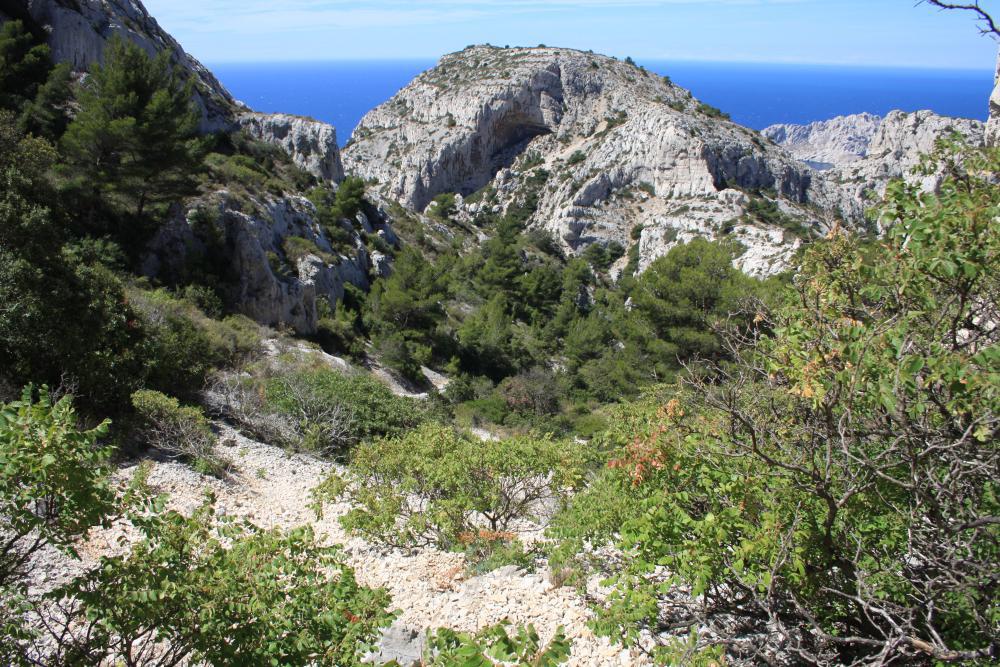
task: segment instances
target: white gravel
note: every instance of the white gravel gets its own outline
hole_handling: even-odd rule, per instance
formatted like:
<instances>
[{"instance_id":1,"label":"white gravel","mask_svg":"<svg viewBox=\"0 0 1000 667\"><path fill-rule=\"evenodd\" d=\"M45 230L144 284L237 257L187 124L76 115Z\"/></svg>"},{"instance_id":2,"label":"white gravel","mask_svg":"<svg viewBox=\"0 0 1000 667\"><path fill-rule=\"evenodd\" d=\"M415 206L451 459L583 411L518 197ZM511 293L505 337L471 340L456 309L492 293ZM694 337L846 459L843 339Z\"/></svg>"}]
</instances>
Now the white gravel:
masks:
<instances>
[{"instance_id":1,"label":"white gravel","mask_svg":"<svg viewBox=\"0 0 1000 667\"><path fill-rule=\"evenodd\" d=\"M148 483L158 492L170 494L169 506L187 514L200 505L209 489L216 495L218 511L251 521L259 526L288 528L310 523L324 542L343 544L347 561L355 570L360 584L386 588L392 596L392 606L401 613L394 627L422 633L428 628L447 627L462 631L474 631L507 619L515 624L533 624L545 642L562 626L573 643L570 666L624 666L652 664L639 654L610 644L605 638L596 637L586 625L591 613L582 597L569 587L553 588L545 571L527 573L508 567L468 579L463 555L431 549L387 550L346 534L337 520L348 508L345 504L328 506L320 520L309 507L310 491L335 464L296 454L248 439L226 425L221 425L220 452L234 463L231 474L225 482L198 474L186 465L170 461L153 461ZM50 551L39 560L32 578L36 589L44 589L94 563L100 555L122 550L131 531L127 525L94 532L80 549L83 561L71 562ZM128 480L135 471L135 463L118 471L119 479Z\"/></svg>"}]
</instances>

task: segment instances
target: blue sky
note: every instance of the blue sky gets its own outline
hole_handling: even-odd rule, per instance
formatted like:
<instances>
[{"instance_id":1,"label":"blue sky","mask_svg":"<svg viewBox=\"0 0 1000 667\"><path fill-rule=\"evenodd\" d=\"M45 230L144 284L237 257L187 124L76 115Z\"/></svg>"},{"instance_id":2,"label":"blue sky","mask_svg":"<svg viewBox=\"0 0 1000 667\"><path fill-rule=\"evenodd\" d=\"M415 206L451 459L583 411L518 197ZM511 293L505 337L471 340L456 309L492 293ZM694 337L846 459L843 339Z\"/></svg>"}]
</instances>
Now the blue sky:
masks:
<instances>
[{"instance_id":1,"label":"blue sky","mask_svg":"<svg viewBox=\"0 0 1000 667\"><path fill-rule=\"evenodd\" d=\"M191 53L206 63L315 60L435 58L473 43L567 46L641 60L666 59L812 63L990 69L996 59L997 44L979 34L970 14L941 11L910 0L461 0L144 0L149 10ZM1000 0L984 0L982 6L1000 16Z\"/></svg>"}]
</instances>

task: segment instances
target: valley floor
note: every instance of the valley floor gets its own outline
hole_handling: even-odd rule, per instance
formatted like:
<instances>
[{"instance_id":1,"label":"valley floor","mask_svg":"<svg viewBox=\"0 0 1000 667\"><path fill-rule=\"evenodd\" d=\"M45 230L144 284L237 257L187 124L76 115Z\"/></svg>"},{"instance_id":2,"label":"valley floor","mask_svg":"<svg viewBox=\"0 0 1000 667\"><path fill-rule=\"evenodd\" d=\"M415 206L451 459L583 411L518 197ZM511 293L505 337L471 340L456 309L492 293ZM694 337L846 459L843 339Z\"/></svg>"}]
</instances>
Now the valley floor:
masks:
<instances>
[{"instance_id":1,"label":"valley floor","mask_svg":"<svg viewBox=\"0 0 1000 667\"><path fill-rule=\"evenodd\" d=\"M324 478L334 464L250 440L226 425L220 425L221 453L233 462L229 478L223 481L199 474L186 465L170 461L152 461L149 483L155 492L169 494L169 507L188 514L203 502L206 491L215 494L218 513L250 521L258 526L287 528L310 524L325 542L343 545L346 559L362 585L387 588L392 597L392 607L401 613L383 639L376 662L395 659L406 665L419 660L423 635L428 628L445 627L472 632L508 618L514 624L533 624L545 642L563 625L573 647L568 666L626 666L651 664L638 653L622 649L595 635L586 625L591 615L584 598L570 587L553 587L544 567L530 574L508 566L480 576L467 576L463 555L431 549L386 550L344 533L337 519L349 509L346 505L329 505L320 520L309 506L309 491ZM120 550L129 528L123 526L94 532L81 550L82 562L72 562L50 551L35 568L35 585L43 589L76 571L94 564L101 555ZM117 472L123 482L132 477L136 461ZM522 536L527 541L537 537L538 529Z\"/></svg>"}]
</instances>

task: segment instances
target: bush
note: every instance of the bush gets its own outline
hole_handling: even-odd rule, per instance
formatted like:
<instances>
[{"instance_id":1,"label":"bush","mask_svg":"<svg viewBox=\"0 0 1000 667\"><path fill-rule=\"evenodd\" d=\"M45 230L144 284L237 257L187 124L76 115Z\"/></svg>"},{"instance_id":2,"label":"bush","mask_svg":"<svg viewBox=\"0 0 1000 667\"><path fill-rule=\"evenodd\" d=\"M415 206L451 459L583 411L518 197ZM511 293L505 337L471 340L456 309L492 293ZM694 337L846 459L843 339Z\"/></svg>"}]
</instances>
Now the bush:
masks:
<instances>
[{"instance_id":1,"label":"bush","mask_svg":"<svg viewBox=\"0 0 1000 667\"><path fill-rule=\"evenodd\" d=\"M464 533L459 535L459 541L464 547L464 553L467 569L472 576L478 576L512 564L523 571L533 571L534 561L531 554L525 551L523 543L512 533L504 532L495 532L480 528L476 533Z\"/></svg>"},{"instance_id":2,"label":"bush","mask_svg":"<svg viewBox=\"0 0 1000 667\"><path fill-rule=\"evenodd\" d=\"M365 443L354 451L346 474L334 473L313 491L318 511L324 502L345 496L355 507L340 520L346 529L388 545L438 545L445 548L460 547L463 535L476 535L482 526L494 533L509 531L517 521L529 519L547 503L561 498L565 488L579 486L586 453L573 443L544 438L523 437L485 444L449 427L428 423L400 437Z\"/></svg>"},{"instance_id":3,"label":"bush","mask_svg":"<svg viewBox=\"0 0 1000 667\"><path fill-rule=\"evenodd\" d=\"M432 209L432 214L439 219L446 220L450 219L456 212L456 195L453 193L443 193L436 196L432 201L434 205Z\"/></svg>"},{"instance_id":4,"label":"bush","mask_svg":"<svg viewBox=\"0 0 1000 667\"><path fill-rule=\"evenodd\" d=\"M497 392L503 399L509 409L523 413L528 413L541 416L555 414L559 408L558 396L559 390L555 377L551 372L544 369L535 368L503 380L497 388Z\"/></svg>"},{"instance_id":5,"label":"bush","mask_svg":"<svg viewBox=\"0 0 1000 667\"><path fill-rule=\"evenodd\" d=\"M372 649L381 629L391 623L387 593L358 586L352 570L344 564L338 547L322 547L308 527L287 532L269 531L216 517L211 503L204 505L189 519L175 512L133 518L144 538L128 555L102 558L100 565L52 594L72 611L64 623L53 622L53 630L59 637L58 652L47 664L74 664L71 656L87 656L86 664L100 664L121 656L130 656L131 664L167 664L158 659L165 654L175 664L206 664L222 667L250 665L361 665L363 656Z\"/></svg>"},{"instance_id":6,"label":"bush","mask_svg":"<svg viewBox=\"0 0 1000 667\"><path fill-rule=\"evenodd\" d=\"M255 374L248 377L227 373L216 376L210 391L220 399L222 412L262 440L285 447L326 455L337 453L356 443L370 438L396 435L419 424L424 417L421 406L412 399L396 396L384 385L368 375L348 375L321 365L311 366L298 362L278 361L277 365L252 368Z\"/></svg>"},{"instance_id":7,"label":"bush","mask_svg":"<svg viewBox=\"0 0 1000 667\"><path fill-rule=\"evenodd\" d=\"M241 315L229 316L222 320L211 319L192 303L178 298L164 290L148 291L129 289L128 294L130 305L140 314L147 332L147 386L171 394L192 398L203 385L206 377L215 368L238 365L252 358L260 349L262 337L259 325Z\"/></svg>"},{"instance_id":8,"label":"bush","mask_svg":"<svg viewBox=\"0 0 1000 667\"><path fill-rule=\"evenodd\" d=\"M146 443L172 456L190 462L201 472L219 475L224 471L225 463L214 453L216 438L207 419L200 408L189 406L183 406L175 399L156 391L141 390L132 394L132 404L141 423L141 433Z\"/></svg>"},{"instance_id":9,"label":"bush","mask_svg":"<svg viewBox=\"0 0 1000 667\"><path fill-rule=\"evenodd\" d=\"M581 163L586 160L586 154L582 151L578 150L571 154L566 163L569 166L573 166Z\"/></svg>"},{"instance_id":10,"label":"bush","mask_svg":"<svg viewBox=\"0 0 1000 667\"><path fill-rule=\"evenodd\" d=\"M332 211L333 216L337 218L353 220L362 209L364 205L364 197L367 186L363 178L348 175L339 185L333 202Z\"/></svg>"},{"instance_id":11,"label":"bush","mask_svg":"<svg viewBox=\"0 0 1000 667\"><path fill-rule=\"evenodd\" d=\"M315 256L327 264L337 264L337 259L329 253L324 251L318 247L314 240L296 236L290 236L285 238L283 245L283 249L287 258L293 265L297 266L298 262L308 256Z\"/></svg>"},{"instance_id":12,"label":"bush","mask_svg":"<svg viewBox=\"0 0 1000 667\"><path fill-rule=\"evenodd\" d=\"M696 111L711 118L726 120L730 120L731 118L730 114L724 112L713 106L703 102L699 102L696 108Z\"/></svg>"},{"instance_id":13,"label":"bush","mask_svg":"<svg viewBox=\"0 0 1000 667\"><path fill-rule=\"evenodd\" d=\"M69 396L56 401L44 386L36 393L28 386L19 400L0 406L0 594L0 663L15 665L24 664L23 643L34 638L24 620L30 609L27 574L33 569L32 558L49 545L72 555L74 543L92 527L107 523L116 508L113 488L108 484L106 465L110 451L96 446L98 440L108 433L108 421L91 430L81 430Z\"/></svg>"},{"instance_id":14,"label":"bush","mask_svg":"<svg viewBox=\"0 0 1000 667\"><path fill-rule=\"evenodd\" d=\"M677 628L656 656L669 665L678 643L733 664L758 664L762 653L820 665L986 663L995 658L1000 593L997 485L1000 388L1000 332L995 325L1000 267L1000 193L992 179L1000 169L1000 154L995 149L954 154L947 146L940 157L946 177L936 194L899 182L890 185L879 214L887 236L875 249L839 233L807 251L784 305L774 312L760 310L753 328L726 332L733 358L690 375L670 400L613 421L615 451L610 466L555 527L571 554L587 543L615 542L625 558L609 579L613 590L600 612L599 628L630 645L645 627ZM670 593L678 587L691 594L680 598Z\"/></svg>"},{"instance_id":15,"label":"bush","mask_svg":"<svg viewBox=\"0 0 1000 667\"><path fill-rule=\"evenodd\" d=\"M429 634L422 664L432 667L449 667L460 664L487 667L494 665L515 665L519 667L552 667L566 663L571 653L571 646L561 626L549 644L542 646L539 636L532 625L511 628L507 622L482 629L475 634L457 632L447 629L439 629Z\"/></svg>"},{"instance_id":16,"label":"bush","mask_svg":"<svg viewBox=\"0 0 1000 667\"><path fill-rule=\"evenodd\" d=\"M111 451L97 446L98 440L108 434L109 422L105 421L92 430L80 430L71 397L65 396L56 401L45 386L36 392L27 386L19 400L0 406L0 533L3 537L3 546L0 552L0 588L10 585L33 554L47 544L70 552L75 540L93 526L100 524L113 510L114 492L107 482L105 466Z\"/></svg>"}]
</instances>

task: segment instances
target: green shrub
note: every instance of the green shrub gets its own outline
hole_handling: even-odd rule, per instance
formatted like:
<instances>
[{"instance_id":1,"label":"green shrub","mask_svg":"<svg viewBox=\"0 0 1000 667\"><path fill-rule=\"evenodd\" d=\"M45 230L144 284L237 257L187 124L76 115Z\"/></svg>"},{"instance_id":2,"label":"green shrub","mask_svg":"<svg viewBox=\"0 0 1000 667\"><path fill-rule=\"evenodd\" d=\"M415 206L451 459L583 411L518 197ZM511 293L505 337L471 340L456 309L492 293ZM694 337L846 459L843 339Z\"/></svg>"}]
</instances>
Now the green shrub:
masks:
<instances>
[{"instance_id":1,"label":"green shrub","mask_svg":"<svg viewBox=\"0 0 1000 667\"><path fill-rule=\"evenodd\" d=\"M431 211L434 216L442 220L448 220L456 213L456 195L453 193L443 193L434 197L432 201L434 205Z\"/></svg>"},{"instance_id":2,"label":"green shrub","mask_svg":"<svg viewBox=\"0 0 1000 667\"><path fill-rule=\"evenodd\" d=\"M90 430L81 430L69 396L56 401L44 386L36 393L28 386L19 400L0 406L0 604L0 663L14 665L25 664L25 645L36 639L34 630L24 622L33 607L28 588L28 575L38 564L31 559L48 546L75 556L74 545L91 527L107 524L117 509L114 490L108 482L106 465L111 451L96 445L108 432L108 421Z\"/></svg>"},{"instance_id":3,"label":"green shrub","mask_svg":"<svg viewBox=\"0 0 1000 667\"><path fill-rule=\"evenodd\" d=\"M215 368L238 365L252 358L260 349L262 337L259 325L242 315L229 316L222 320L210 319L193 303L178 298L165 290L145 291L133 288L128 291L129 303L140 315L145 325L147 341L146 362L147 368L146 385L152 388L183 397L192 397L202 386L208 374Z\"/></svg>"},{"instance_id":4,"label":"green shrub","mask_svg":"<svg viewBox=\"0 0 1000 667\"><path fill-rule=\"evenodd\" d=\"M534 560L531 553L525 551L523 543L512 534L503 532L493 532L480 528L476 533L464 534L459 535L459 540L463 547L467 571L473 576L478 576L506 566L513 565L524 571L534 571Z\"/></svg>"},{"instance_id":5,"label":"green shrub","mask_svg":"<svg viewBox=\"0 0 1000 667\"><path fill-rule=\"evenodd\" d=\"M0 552L0 588L10 585L33 554L47 544L72 553L72 546L78 537L110 515L114 507L114 493L106 478L109 449L96 446L98 440L108 434L109 422L105 421L92 430L81 430L70 397L66 396L56 401L44 386L36 392L27 386L19 400L0 406L0 532L3 536L3 548Z\"/></svg>"},{"instance_id":6,"label":"green shrub","mask_svg":"<svg viewBox=\"0 0 1000 667\"><path fill-rule=\"evenodd\" d=\"M388 545L438 545L445 548L459 548L464 536L476 535L482 526L494 533L509 531L515 521L531 518L545 503L561 498L565 488L579 486L586 453L579 446L547 437L521 437L485 444L449 427L428 423L399 437L367 442L354 450L346 474L334 473L313 491L318 511L324 502L345 496L354 508L340 520L346 529Z\"/></svg>"},{"instance_id":7,"label":"green shrub","mask_svg":"<svg viewBox=\"0 0 1000 667\"><path fill-rule=\"evenodd\" d=\"M499 425L504 424L511 411L506 401L502 396L496 395L466 401L456 408L456 418L467 415L468 426L478 426L484 422Z\"/></svg>"},{"instance_id":8,"label":"green shrub","mask_svg":"<svg viewBox=\"0 0 1000 667\"><path fill-rule=\"evenodd\" d=\"M699 102L696 108L696 111L709 117L718 119L727 120L731 119L730 115L713 106L703 102Z\"/></svg>"},{"instance_id":9,"label":"green shrub","mask_svg":"<svg viewBox=\"0 0 1000 667\"><path fill-rule=\"evenodd\" d=\"M567 160L566 164L570 166L576 165L581 163L586 160L586 154L582 151L578 150L573 153L570 156Z\"/></svg>"},{"instance_id":10,"label":"green shrub","mask_svg":"<svg viewBox=\"0 0 1000 667\"><path fill-rule=\"evenodd\" d=\"M217 517L208 503L188 518L173 511L134 519L144 537L128 555L102 558L100 565L57 591L52 597L77 600L79 604L63 625L59 650L65 656L88 655L88 663L100 664L117 656L134 656L138 665L165 648L172 659L184 663L234 667L246 665L361 665L363 656L372 649L381 629L392 621L387 593L358 586L352 570L344 564L338 547L323 547L308 527L285 532L262 529Z\"/></svg>"},{"instance_id":11,"label":"green shrub","mask_svg":"<svg viewBox=\"0 0 1000 667\"><path fill-rule=\"evenodd\" d=\"M554 667L565 663L571 654L571 644L560 627L551 641L543 647L537 633L532 625L513 627L506 623L484 628L475 634L460 633L447 629L439 629L429 634L422 664L432 667L450 667L456 665L475 665L479 667L489 667L495 665L515 665L519 667Z\"/></svg>"},{"instance_id":12,"label":"green shrub","mask_svg":"<svg viewBox=\"0 0 1000 667\"><path fill-rule=\"evenodd\" d=\"M287 236L283 242L283 249L286 256L293 265L297 266L298 262L306 257L311 255L316 257L325 263L333 265L338 263L337 258L327 252L322 250L313 240L296 236Z\"/></svg>"},{"instance_id":13,"label":"green shrub","mask_svg":"<svg viewBox=\"0 0 1000 667\"><path fill-rule=\"evenodd\" d=\"M609 466L552 526L568 554L580 554L583 543L614 543L626 558L607 578L613 591L599 610L598 629L631 645L649 625L675 628L654 653L660 664L675 664L678 647L734 662L757 660L762 651L794 650L820 664L907 662L914 664L989 662L995 650L998 589L997 479L1000 390L998 334L988 315L997 311L997 275L1000 270L1000 194L993 180L1000 167L997 150L955 152L946 144L939 156L948 175L934 194L900 182L890 185L878 214L886 235L878 247L867 247L856 238L839 233L807 250L784 302L773 312L761 306L752 329L727 329L726 342L736 353L691 375L669 395L614 418L604 442L613 449ZM723 641L737 622L748 643ZM691 594L683 603L669 593L679 587Z\"/></svg>"},{"instance_id":14,"label":"green shrub","mask_svg":"<svg viewBox=\"0 0 1000 667\"><path fill-rule=\"evenodd\" d=\"M232 373L218 374L210 389L222 402L221 410L243 428L266 442L322 455L333 455L356 443L370 438L396 435L419 424L424 418L424 410L416 400L396 396L384 385L368 375L350 375L333 370L321 363L314 365L280 359L272 364L251 367L252 375L247 377Z\"/></svg>"},{"instance_id":15,"label":"green shrub","mask_svg":"<svg viewBox=\"0 0 1000 667\"><path fill-rule=\"evenodd\" d=\"M139 390L132 395L132 404L140 421L141 436L146 443L172 456L186 460L201 472L220 476L225 471L225 462L215 454L216 438L207 419L200 408L180 405L178 401L159 392L150 390Z\"/></svg>"}]
</instances>

